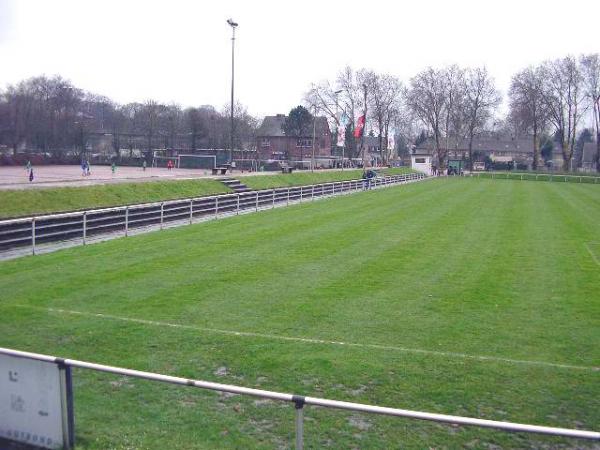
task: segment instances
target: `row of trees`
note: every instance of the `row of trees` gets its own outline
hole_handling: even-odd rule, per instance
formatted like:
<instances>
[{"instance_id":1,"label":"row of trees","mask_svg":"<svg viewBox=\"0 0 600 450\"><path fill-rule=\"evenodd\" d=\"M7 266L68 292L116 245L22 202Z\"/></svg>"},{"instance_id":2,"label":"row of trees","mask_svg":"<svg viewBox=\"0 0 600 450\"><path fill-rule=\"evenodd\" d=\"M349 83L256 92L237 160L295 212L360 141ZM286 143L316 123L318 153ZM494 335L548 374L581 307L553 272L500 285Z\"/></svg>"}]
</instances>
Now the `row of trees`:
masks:
<instances>
[{"instance_id":1,"label":"row of trees","mask_svg":"<svg viewBox=\"0 0 600 450\"><path fill-rule=\"evenodd\" d=\"M362 149L361 141L353 137L358 118L365 115L372 134L378 137L383 161L389 161L395 149L387 150L390 133L401 137L400 147L417 144L425 136L431 138L439 164L444 167L450 149L467 143L470 165L473 160L473 139L500 124L512 135L530 135L534 146L533 167L538 169L543 148L548 136L561 151L564 169L569 169L577 149L583 118L591 118L597 149L595 156L596 167L600 171L600 58L598 53L577 58L570 56L526 68L513 76L508 96L509 111L505 118L498 115L501 97L493 79L485 68L466 69L456 66L424 69L405 84L395 76L364 69L344 68L333 81L325 81L314 85L304 98L309 112L326 116L336 133L340 125L344 126L346 156L358 157ZM148 152L157 148L195 149L200 148L228 148L230 128L228 105L218 111L212 106L182 108L176 104L164 105L152 100L120 105L105 97L81 90L62 78L40 76L23 81L0 92L0 143L15 152L21 149L46 152L60 159L67 153L80 157L88 148L91 137L103 136L117 157L121 157L121 151L138 149ZM254 144L258 121L239 104L234 108L235 124L235 148L243 148Z\"/></svg>"},{"instance_id":2,"label":"row of trees","mask_svg":"<svg viewBox=\"0 0 600 450\"><path fill-rule=\"evenodd\" d=\"M598 53L577 58L571 56L546 62L537 67L529 67L513 76L508 96L510 109L506 117L499 117L499 109L502 99L493 79L485 68L462 68L455 65L439 68L428 68L418 73L406 85L393 75L381 74L365 69L357 70L347 67L340 72L334 81L325 81L313 86L305 96L307 106L326 115L335 129L342 123L346 124L345 146L350 157L356 157L362 151L353 135L358 117L366 115L372 133L378 137L383 159L387 161L391 156L386 144L393 129L406 143L413 144L424 134L432 139L438 161L443 168L450 150L466 142L470 165L473 161L473 139L499 126L513 135L531 135L534 143L534 169L539 167L543 136L551 135L562 152L564 170L569 169L575 151L582 118L591 113L597 146L596 165L600 171L600 66ZM344 122L343 117L350 119Z\"/></svg>"},{"instance_id":3,"label":"row of trees","mask_svg":"<svg viewBox=\"0 0 600 450\"><path fill-rule=\"evenodd\" d=\"M67 153L81 158L93 136L108 137L116 157L121 157L121 151L138 149L148 153L157 148L228 148L230 136L229 105L218 111L211 106L191 107L184 109L175 104L165 105L152 100L141 103L118 104L107 98L87 92L74 86L68 81L58 76L50 77L40 76L23 81L15 85L9 85L0 95L0 144L5 145L15 153L21 149L46 152L58 159L64 158ZM238 104L234 107L236 148L252 141L257 126L257 120L249 114L243 106Z\"/></svg>"},{"instance_id":4,"label":"row of trees","mask_svg":"<svg viewBox=\"0 0 600 450\"><path fill-rule=\"evenodd\" d=\"M534 150L533 168L539 167L541 138L545 133L551 133L562 154L564 170L570 169L575 152L580 123L587 113L591 114L596 140L595 166L600 172L600 58L598 54L582 55L579 59L569 56L524 69L513 77L509 93L510 105L510 120L518 130L532 134Z\"/></svg>"}]
</instances>

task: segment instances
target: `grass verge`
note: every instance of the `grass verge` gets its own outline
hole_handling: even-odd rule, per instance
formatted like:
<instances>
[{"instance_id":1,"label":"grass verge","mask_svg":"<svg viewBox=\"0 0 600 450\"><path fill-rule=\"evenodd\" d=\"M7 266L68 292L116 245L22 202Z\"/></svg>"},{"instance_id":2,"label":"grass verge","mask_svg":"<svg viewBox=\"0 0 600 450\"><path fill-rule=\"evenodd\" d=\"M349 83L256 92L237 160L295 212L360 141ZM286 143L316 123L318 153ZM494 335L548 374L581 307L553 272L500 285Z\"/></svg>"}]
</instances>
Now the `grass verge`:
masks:
<instances>
[{"instance_id":1,"label":"grass verge","mask_svg":"<svg viewBox=\"0 0 600 450\"><path fill-rule=\"evenodd\" d=\"M53 213L97 208L202 196L230 192L230 189L218 181L209 179L199 180L171 180L167 181L112 184L78 187L50 188L19 190L0 190L0 219L38 214ZM283 187L360 178L362 171L356 170L340 172L333 171L296 173L287 175L241 176L243 182L253 189L266 189L274 187ZM398 174L410 171L410 169L383 169L380 174Z\"/></svg>"},{"instance_id":2,"label":"grass verge","mask_svg":"<svg viewBox=\"0 0 600 450\"><path fill-rule=\"evenodd\" d=\"M97 185L81 187L47 188L19 190L0 190L0 218L15 217L36 214L70 211L157 201L200 196L229 192L228 188L218 181L209 180L181 180Z\"/></svg>"},{"instance_id":3,"label":"grass verge","mask_svg":"<svg viewBox=\"0 0 600 450\"><path fill-rule=\"evenodd\" d=\"M273 188L316 184L326 182L360 179L363 173L362 169L359 170L354 169L350 170L338 171L319 171L315 172L305 171L297 172L290 174L264 175L265 176L257 175L244 177L240 177L241 181L249 187L256 190ZM390 168L376 171L381 175L393 175L407 173L411 173L413 169L407 168Z\"/></svg>"}]
</instances>

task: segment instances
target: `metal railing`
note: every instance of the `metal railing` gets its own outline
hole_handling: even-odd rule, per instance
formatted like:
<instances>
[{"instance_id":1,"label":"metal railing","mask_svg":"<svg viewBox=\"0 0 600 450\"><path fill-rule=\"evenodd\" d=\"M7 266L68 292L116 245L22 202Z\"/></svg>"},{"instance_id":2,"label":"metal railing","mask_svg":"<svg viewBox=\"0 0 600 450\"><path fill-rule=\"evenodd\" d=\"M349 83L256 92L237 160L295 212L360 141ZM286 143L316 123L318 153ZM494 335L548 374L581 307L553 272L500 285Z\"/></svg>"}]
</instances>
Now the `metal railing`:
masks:
<instances>
[{"instance_id":1,"label":"metal railing","mask_svg":"<svg viewBox=\"0 0 600 450\"><path fill-rule=\"evenodd\" d=\"M0 354L31 359L53 363L63 366L86 369L172 384L243 395L258 397L273 400L293 403L296 411L295 422L295 443L296 449L302 449L304 445L304 407L308 405L361 412L381 415L392 416L431 421L441 423L482 427L514 432L521 432L600 441L600 432L525 424L432 413L341 401L270 391L165 375L99 364L4 348L0 348Z\"/></svg>"},{"instance_id":2,"label":"metal railing","mask_svg":"<svg viewBox=\"0 0 600 450\"><path fill-rule=\"evenodd\" d=\"M368 182L362 179L324 183L312 185L278 188L184 199L56 214L51 214L0 221L0 255L9 251L36 254L41 246L60 242L75 245L85 245L93 240L127 236L134 232L147 231L153 229L194 223L198 221L256 211L337 195L342 195L365 189L378 188L420 180L426 176L418 173L373 178Z\"/></svg>"},{"instance_id":3,"label":"metal railing","mask_svg":"<svg viewBox=\"0 0 600 450\"><path fill-rule=\"evenodd\" d=\"M473 172L467 175L474 178L489 179L507 179L511 180L532 181L568 182L594 184L600 184L600 177L589 175L572 175L564 174L542 173L510 172Z\"/></svg>"}]
</instances>

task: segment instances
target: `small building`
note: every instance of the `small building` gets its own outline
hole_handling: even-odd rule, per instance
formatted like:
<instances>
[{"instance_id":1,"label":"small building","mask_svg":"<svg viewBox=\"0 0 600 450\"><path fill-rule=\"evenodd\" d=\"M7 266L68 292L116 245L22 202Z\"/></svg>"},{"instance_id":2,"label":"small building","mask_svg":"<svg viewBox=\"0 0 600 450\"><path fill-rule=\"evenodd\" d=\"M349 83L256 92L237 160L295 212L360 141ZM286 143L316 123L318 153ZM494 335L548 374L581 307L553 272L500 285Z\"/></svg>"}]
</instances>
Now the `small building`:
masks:
<instances>
[{"instance_id":1,"label":"small building","mask_svg":"<svg viewBox=\"0 0 600 450\"><path fill-rule=\"evenodd\" d=\"M586 142L583 147L583 153L582 157L581 166L579 170L583 172L596 172L596 162L597 146L596 142Z\"/></svg>"},{"instance_id":2,"label":"small building","mask_svg":"<svg viewBox=\"0 0 600 450\"><path fill-rule=\"evenodd\" d=\"M485 161L486 157L496 161L510 161L515 165L531 167L533 160L533 140L530 136L518 137L502 135L485 135L474 137L472 144L472 150L473 162L481 162ZM466 169L468 166L469 150L468 152L469 142L467 139L458 139L450 138L441 140L440 144L447 157L448 161L452 161L454 165ZM428 138L416 148L417 154L428 154L432 156L434 165L439 166L435 149L435 142L432 138Z\"/></svg>"},{"instance_id":3,"label":"small building","mask_svg":"<svg viewBox=\"0 0 600 450\"><path fill-rule=\"evenodd\" d=\"M414 149L413 153L411 156L411 168L415 170L425 174L429 176L432 175L432 155L424 152L419 152L418 149Z\"/></svg>"}]
</instances>

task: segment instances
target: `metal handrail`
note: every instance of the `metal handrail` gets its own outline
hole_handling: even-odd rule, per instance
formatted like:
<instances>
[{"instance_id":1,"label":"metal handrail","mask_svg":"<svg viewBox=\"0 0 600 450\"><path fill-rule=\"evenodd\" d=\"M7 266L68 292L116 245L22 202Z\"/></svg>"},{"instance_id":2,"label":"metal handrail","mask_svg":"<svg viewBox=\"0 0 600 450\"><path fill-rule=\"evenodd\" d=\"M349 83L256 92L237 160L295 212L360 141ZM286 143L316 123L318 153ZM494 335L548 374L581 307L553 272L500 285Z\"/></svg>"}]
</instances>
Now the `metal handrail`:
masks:
<instances>
[{"instance_id":1,"label":"metal handrail","mask_svg":"<svg viewBox=\"0 0 600 450\"><path fill-rule=\"evenodd\" d=\"M66 241L73 242L73 233L80 233L83 246L88 242L88 231L106 229L106 233L123 231L126 237L132 224L139 229L147 229L158 223L161 228L167 222L177 222L189 217L188 223L193 223L195 217L209 218L247 211L263 209L293 202L301 202L306 199L324 198L356 191L365 187L365 179L321 183L307 186L295 186L190 198L69 212L11 219L0 221L0 246L7 246L8 249L26 246L30 241L32 254L36 254L36 236L45 243ZM386 176L370 180L369 186L376 188L418 180L425 178L424 174L413 173L409 174ZM48 231L60 227L65 229L54 232ZM60 219L73 218L69 221L60 223ZM19 233L28 233L27 236L15 237ZM62 234L66 239L59 239Z\"/></svg>"},{"instance_id":2,"label":"metal handrail","mask_svg":"<svg viewBox=\"0 0 600 450\"><path fill-rule=\"evenodd\" d=\"M298 395L238 386L166 375L64 358L4 348L0 348L0 354L48 362L71 367L93 370L136 378L235 394L246 395L280 401L294 403L296 410L296 449L303 449L303 409L305 405L309 405L360 412L453 424L482 427L514 432L522 432L600 441L600 432L585 430L572 429L475 418L402 409Z\"/></svg>"}]
</instances>

